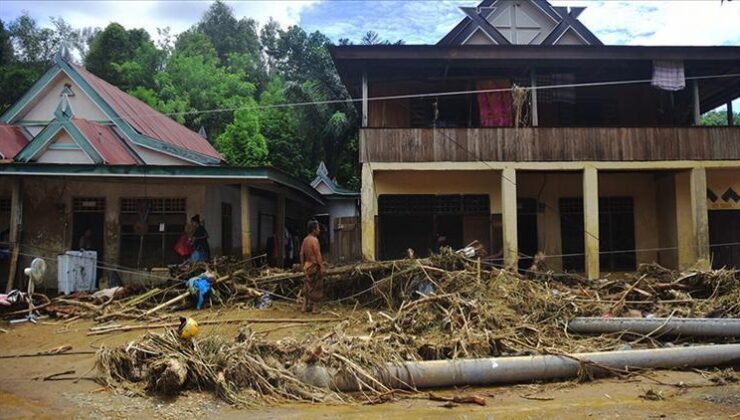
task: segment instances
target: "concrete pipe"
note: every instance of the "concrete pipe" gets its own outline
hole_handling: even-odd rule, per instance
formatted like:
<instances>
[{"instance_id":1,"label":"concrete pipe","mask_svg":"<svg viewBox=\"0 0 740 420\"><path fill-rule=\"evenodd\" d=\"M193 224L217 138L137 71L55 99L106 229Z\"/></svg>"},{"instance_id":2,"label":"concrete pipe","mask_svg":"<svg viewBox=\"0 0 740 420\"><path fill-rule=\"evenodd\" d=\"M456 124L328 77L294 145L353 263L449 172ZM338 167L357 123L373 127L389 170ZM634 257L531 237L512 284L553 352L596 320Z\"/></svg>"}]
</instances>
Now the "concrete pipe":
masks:
<instances>
[{"instance_id":1,"label":"concrete pipe","mask_svg":"<svg viewBox=\"0 0 740 420\"><path fill-rule=\"evenodd\" d=\"M595 318L581 317L573 319L568 325L568 330L575 333L588 334L595 334L629 332L645 335L652 333L656 335L712 337L740 337L740 319L706 318Z\"/></svg>"},{"instance_id":2,"label":"concrete pipe","mask_svg":"<svg viewBox=\"0 0 740 420\"><path fill-rule=\"evenodd\" d=\"M372 373L376 380L391 388L406 388L411 387L422 388L490 385L572 378L578 376L580 365L579 360L593 362L602 366L615 369L638 368L680 368L731 365L740 363L740 344L730 344L645 350L638 350L574 354L570 357L550 355L494 358L407 362L400 364L390 364L382 371ZM295 372L300 379L312 385L348 392L359 390L356 380L345 375L335 374L322 366L311 365L295 367Z\"/></svg>"}]
</instances>

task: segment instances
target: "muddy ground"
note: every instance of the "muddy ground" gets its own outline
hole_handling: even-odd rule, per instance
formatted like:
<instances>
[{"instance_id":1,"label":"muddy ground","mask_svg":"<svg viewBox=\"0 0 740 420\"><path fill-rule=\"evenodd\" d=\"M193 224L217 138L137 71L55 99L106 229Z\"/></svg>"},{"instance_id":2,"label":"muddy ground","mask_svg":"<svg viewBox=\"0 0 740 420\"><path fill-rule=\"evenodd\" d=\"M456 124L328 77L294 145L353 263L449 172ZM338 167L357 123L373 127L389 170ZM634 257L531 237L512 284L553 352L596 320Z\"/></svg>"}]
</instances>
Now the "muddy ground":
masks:
<instances>
[{"instance_id":1,"label":"muddy ground","mask_svg":"<svg viewBox=\"0 0 740 420\"><path fill-rule=\"evenodd\" d=\"M473 392L486 398L487 406L461 405L451 408L441 407L444 403L430 400L422 393L399 401L378 405L349 404L335 405L298 403L252 409L237 409L215 399L208 393L190 392L171 400L122 394L104 388L87 378L93 377L94 355L65 355L52 357L1 358L2 374L0 381L0 418L138 418L157 417L170 419L215 416L222 418L356 418L514 418L584 418L588 417L657 418L740 418L740 384L717 386L696 372L660 372L627 380L604 379L582 384L571 382L455 390L438 390L439 395L454 395L461 392ZM0 334L0 355L32 353L70 344L74 351L92 351L102 345L111 346L123 344L142 335L143 330L87 337L86 332L93 322L82 320L70 322L45 320L36 325L1 326L9 332ZM195 314L196 319L235 318L287 318L304 316L288 305L278 304L264 310L235 308L221 311L207 309ZM252 324L253 330L267 333L270 339L328 330L333 323L294 326L275 324ZM240 325L202 326L201 335L216 334L233 337ZM340 320L361 316L341 306L326 309L319 317L335 314ZM33 379L66 371L75 371L66 377L83 376L80 381ZM650 389L664 398L656 401L640 398ZM681 382L685 387L671 386Z\"/></svg>"}]
</instances>

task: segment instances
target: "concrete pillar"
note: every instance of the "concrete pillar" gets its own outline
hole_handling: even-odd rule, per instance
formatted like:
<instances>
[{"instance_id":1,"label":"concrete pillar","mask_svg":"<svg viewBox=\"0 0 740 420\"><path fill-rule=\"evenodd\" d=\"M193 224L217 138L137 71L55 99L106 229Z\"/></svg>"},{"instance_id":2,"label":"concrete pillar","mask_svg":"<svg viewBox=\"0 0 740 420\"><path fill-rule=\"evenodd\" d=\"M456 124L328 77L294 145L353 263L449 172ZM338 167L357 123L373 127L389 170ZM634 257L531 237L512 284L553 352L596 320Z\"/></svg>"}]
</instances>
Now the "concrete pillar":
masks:
<instances>
[{"instance_id":1,"label":"concrete pillar","mask_svg":"<svg viewBox=\"0 0 740 420\"><path fill-rule=\"evenodd\" d=\"M706 170L702 168L694 168L688 171L676 174L676 211L678 259L678 269L686 269L691 267L702 268L710 268L709 254L708 215L706 193Z\"/></svg>"},{"instance_id":2,"label":"concrete pillar","mask_svg":"<svg viewBox=\"0 0 740 420\"><path fill-rule=\"evenodd\" d=\"M23 203L22 178L18 177L14 177L12 180L10 228L9 237L11 256L8 279L6 286L6 292L10 292L14 287L14 281L17 275L18 261L19 257L23 215Z\"/></svg>"},{"instance_id":3,"label":"concrete pillar","mask_svg":"<svg viewBox=\"0 0 740 420\"><path fill-rule=\"evenodd\" d=\"M694 233L692 219L692 210L690 180L690 171L686 171L675 174L675 178L676 234L677 238L676 243L677 249L678 269L682 270L691 267L694 263L696 259L694 245L693 247Z\"/></svg>"},{"instance_id":4,"label":"concrete pillar","mask_svg":"<svg viewBox=\"0 0 740 420\"><path fill-rule=\"evenodd\" d=\"M710 259L707 200L707 189L706 168L692 168L690 175L691 201L692 221L692 225L694 236L694 245L696 252L696 263L698 268L706 269L710 269Z\"/></svg>"},{"instance_id":5,"label":"concrete pillar","mask_svg":"<svg viewBox=\"0 0 740 420\"><path fill-rule=\"evenodd\" d=\"M518 263L518 241L517 210L517 198L516 169L509 167L502 170L501 187L502 228L503 232L503 249L504 265L507 267L516 268Z\"/></svg>"},{"instance_id":6,"label":"concrete pillar","mask_svg":"<svg viewBox=\"0 0 740 420\"><path fill-rule=\"evenodd\" d=\"M248 259L251 258L251 241L250 208L250 192L249 188L246 184L242 184L240 192L240 206L241 210L240 214L241 226L241 240L242 254L244 259Z\"/></svg>"},{"instance_id":7,"label":"concrete pillar","mask_svg":"<svg viewBox=\"0 0 740 420\"><path fill-rule=\"evenodd\" d=\"M599 259L599 204L598 181L598 173L596 168L587 166L583 172L583 202L584 226L585 271L588 278L592 280L598 278L600 274Z\"/></svg>"},{"instance_id":8,"label":"concrete pillar","mask_svg":"<svg viewBox=\"0 0 740 420\"><path fill-rule=\"evenodd\" d=\"M363 259L370 261L376 260L375 245L376 241L375 234L375 220L377 213L377 197L373 177L373 171L368 163L362 164L361 195L361 236L362 246L361 248Z\"/></svg>"},{"instance_id":9,"label":"concrete pillar","mask_svg":"<svg viewBox=\"0 0 740 420\"><path fill-rule=\"evenodd\" d=\"M286 199L284 195L280 194L277 199L277 205L276 230L278 245L278 258L277 267L284 267L285 253L285 227L286 205Z\"/></svg>"}]
</instances>

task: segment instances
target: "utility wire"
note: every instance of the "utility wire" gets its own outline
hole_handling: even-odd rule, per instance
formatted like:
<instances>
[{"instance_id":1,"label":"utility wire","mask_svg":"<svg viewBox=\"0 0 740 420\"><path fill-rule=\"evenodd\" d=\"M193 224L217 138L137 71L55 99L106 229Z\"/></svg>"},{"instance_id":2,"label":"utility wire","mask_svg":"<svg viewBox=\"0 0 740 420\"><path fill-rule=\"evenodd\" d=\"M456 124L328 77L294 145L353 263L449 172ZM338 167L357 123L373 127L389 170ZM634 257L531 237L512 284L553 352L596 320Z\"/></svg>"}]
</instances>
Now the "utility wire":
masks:
<instances>
[{"instance_id":1,"label":"utility wire","mask_svg":"<svg viewBox=\"0 0 740 420\"><path fill-rule=\"evenodd\" d=\"M363 102L363 98L332 99L317 101L310 101L264 105L256 105L228 108L220 108L164 113L136 114L125 117L112 117L111 120L121 120L126 121L163 115L170 116L177 116L233 112L246 109L261 109L284 108L317 105L344 104L348 103ZM394 95L371 97L366 98L367 102L417 98L463 95L486 93L508 92L513 91L514 87L507 88L460 90L429 93ZM653 79L637 79L631 80L591 82L536 86L516 86L526 91L538 91L573 88L587 87L610 86L650 83ZM731 74L721 74L702 76L685 77L685 80L701 80L731 78L740 77L740 72Z\"/></svg>"}]
</instances>

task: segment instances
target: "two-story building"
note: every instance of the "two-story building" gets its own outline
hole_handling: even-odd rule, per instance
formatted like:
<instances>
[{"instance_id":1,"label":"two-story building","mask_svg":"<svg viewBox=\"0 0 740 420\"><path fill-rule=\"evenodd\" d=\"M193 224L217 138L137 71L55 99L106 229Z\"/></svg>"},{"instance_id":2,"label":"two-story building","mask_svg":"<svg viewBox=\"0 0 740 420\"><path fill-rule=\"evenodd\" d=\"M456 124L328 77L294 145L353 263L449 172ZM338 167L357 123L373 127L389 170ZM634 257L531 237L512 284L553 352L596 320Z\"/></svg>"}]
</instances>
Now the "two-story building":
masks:
<instances>
[{"instance_id":1,"label":"two-story building","mask_svg":"<svg viewBox=\"0 0 740 420\"><path fill-rule=\"evenodd\" d=\"M701 114L727 104L740 96L740 47L674 47L606 46L577 19L584 8L554 7L545 0L485 0L477 7L462 7L463 20L435 45L336 46L330 50L340 76L363 114L360 128L362 252L366 259L401 258L408 247L423 255L439 240L457 248L477 239L486 245L493 263L501 258L505 264L528 266L534 253L544 252L551 269L584 272L592 279L605 272L634 270L638 264L654 261L672 269L695 265L740 265L740 127L700 127Z\"/></svg>"},{"instance_id":2,"label":"two-story building","mask_svg":"<svg viewBox=\"0 0 740 420\"><path fill-rule=\"evenodd\" d=\"M141 270L182 262L174 248L193 216L198 215L208 231L212 255L241 255L248 257L264 252L269 238L280 232L289 231L296 235L304 234L306 220L322 210L326 200L309 184L272 168L230 168L208 140L75 64L57 56L54 64L23 97L0 117L0 246L0 285L10 278L15 287L22 283L22 268L34 257L46 258L50 266L43 287L56 288L56 256L68 250L81 248L81 237L89 230L92 236L83 242L97 252L102 276L141 277ZM281 257L286 252L285 235L277 235Z\"/></svg>"}]
</instances>

